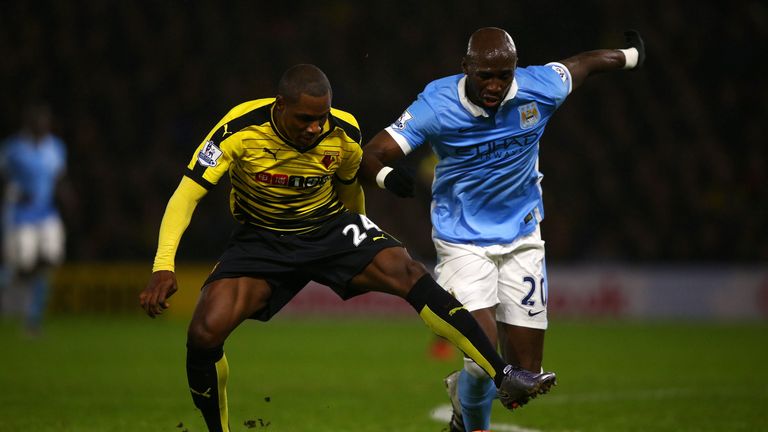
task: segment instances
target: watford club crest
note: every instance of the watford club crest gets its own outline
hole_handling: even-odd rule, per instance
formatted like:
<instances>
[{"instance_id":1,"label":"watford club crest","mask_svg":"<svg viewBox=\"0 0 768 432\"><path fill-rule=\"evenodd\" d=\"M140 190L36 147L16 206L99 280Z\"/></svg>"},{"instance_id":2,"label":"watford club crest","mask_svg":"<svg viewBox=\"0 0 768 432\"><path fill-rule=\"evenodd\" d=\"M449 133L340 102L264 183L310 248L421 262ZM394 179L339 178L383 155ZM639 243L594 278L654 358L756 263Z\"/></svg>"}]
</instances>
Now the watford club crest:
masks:
<instances>
[{"instance_id":1,"label":"watford club crest","mask_svg":"<svg viewBox=\"0 0 768 432\"><path fill-rule=\"evenodd\" d=\"M332 165L337 163L338 161L339 152L331 151L325 151L321 163L326 167L324 168L329 169Z\"/></svg>"}]
</instances>

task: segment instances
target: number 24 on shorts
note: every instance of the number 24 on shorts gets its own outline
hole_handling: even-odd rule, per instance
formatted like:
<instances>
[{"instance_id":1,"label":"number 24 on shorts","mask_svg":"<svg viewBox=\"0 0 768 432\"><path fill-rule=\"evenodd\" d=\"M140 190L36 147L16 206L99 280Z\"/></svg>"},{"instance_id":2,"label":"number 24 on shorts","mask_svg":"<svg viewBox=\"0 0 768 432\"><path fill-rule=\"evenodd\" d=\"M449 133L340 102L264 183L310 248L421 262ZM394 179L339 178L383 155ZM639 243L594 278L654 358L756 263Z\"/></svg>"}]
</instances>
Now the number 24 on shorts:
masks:
<instances>
[{"instance_id":1,"label":"number 24 on shorts","mask_svg":"<svg viewBox=\"0 0 768 432\"><path fill-rule=\"evenodd\" d=\"M346 236L351 234L353 243L356 247L360 245L369 235L365 232L371 229L381 232L380 228L372 221L364 215L359 215L361 221L362 231L360 225L354 224L350 224L344 227L342 233Z\"/></svg>"}]
</instances>

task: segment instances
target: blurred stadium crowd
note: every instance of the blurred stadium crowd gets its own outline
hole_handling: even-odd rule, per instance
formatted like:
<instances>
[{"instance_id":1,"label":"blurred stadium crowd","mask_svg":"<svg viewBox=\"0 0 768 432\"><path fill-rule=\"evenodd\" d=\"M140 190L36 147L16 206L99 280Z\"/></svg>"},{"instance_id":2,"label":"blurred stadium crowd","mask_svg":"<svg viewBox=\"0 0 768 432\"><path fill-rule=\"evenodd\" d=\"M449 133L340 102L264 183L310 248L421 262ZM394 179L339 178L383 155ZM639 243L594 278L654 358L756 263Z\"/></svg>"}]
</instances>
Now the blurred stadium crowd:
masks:
<instances>
[{"instance_id":1,"label":"blurred stadium crowd","mask_svg":"<svg viewBox=\"0 0 768 432\"><path fill-rule=\"evenodd\" d=\"M479 26L498 26L507 29L516 40L522 66L554 61L587 49L623 47L622 30L638 28L646 40L649 58L641 71L595 78L573 94L555 116L542 140L541 163L547 217L542 227L551 261L678 262L730 262L765 263L768 258L768 151L766 129L768 89L761 64L768 39L768 6L762 2L574 2L555 6L554 2L408 2L249 2L79 2L51 1L3 3L0 7L0 133L4 138L19 127L21 106L31 98L48 98L55 113L55 130L69 146L69 180L78 198L65 208L69 260L153 259L159 222L166 203L199 141L229 108L242 101L274 95L279 74L294 63L315 63L326 72L334 87L334 105L358 116L366 139L391 123L430 79L458 72L467 36ZM426 186L416 200L399 200L379 191L368 191L369 214L384 228L404 240L414 254L428 260L432 255ZM201 204L180 249L179 259L212 259L211 252L220 250L231 228L223 187Z\"/></svg>"}]
</instances>

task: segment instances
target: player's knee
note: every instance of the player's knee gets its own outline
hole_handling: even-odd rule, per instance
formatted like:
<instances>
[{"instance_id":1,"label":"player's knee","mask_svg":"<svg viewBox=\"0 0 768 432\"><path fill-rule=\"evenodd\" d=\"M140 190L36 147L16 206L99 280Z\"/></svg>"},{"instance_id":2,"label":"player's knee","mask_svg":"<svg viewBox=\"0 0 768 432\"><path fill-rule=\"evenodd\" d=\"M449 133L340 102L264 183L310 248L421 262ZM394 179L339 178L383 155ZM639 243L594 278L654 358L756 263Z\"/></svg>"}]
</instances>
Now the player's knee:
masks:
<instances>
[{"instance_id":1,"label":"player's knee","mask_svg":"<svg viewBox=\"0 0 768 432\"><path fill-rule=\"evenodd\" d=\"M23 283L27 283L38 276L40 273L36 266L32 266L30 267L20 267L15 270L14 275L16 279L22 281Z\"/></svg>"},{"instance_id":2,"label":"player's knee","mask_svg":"<svg viewBox=\"0 0 768 432\"><path fill-rule=\"evenodd\" d=\"M406 265L406 270L405 272L406 276L407 284L409 288L416 284L416 282L424 276L428 272L425 266L420 262L416 261L410 258Z\"/></svg>"},{"instance_id":3,"label":"player's knee","mask_svg":"<svg viewBox=\"0 0 768 432\"><path fill-rule=\"evenodd\" d=\"M356 282L365 288L384 292L405 298L417 282L428 272L425 266L419 262L414 260L401 248L389 248L379 253L371 264L366 268L365 272L358 276Z\"/></svg>"},{"instance_id":4,"label":"player's knee","mask_svg":"<svg viewBox=\"0 0 768 432\"><path fill-rule=\"evenodd\" d=\"M188 328L187 339L187 344L190 346L201 349L212 348L224 344L224 335L220 332L209 322L205 319L193 319Z\"/></svg>"},{"instance_id":5,"label":"player's knee","mask_svg":"<svg viewBox=\"0 0 768 432\"><path fill-rule=\"evenodd\" d=\"M403 271L398 274L400 276L396 278L396 287L394 287L397 294L404 298L406 297L411 290L422 277L428 273L424 265L419 262L409 258L404 264Z\"/></svg>"},{"instance_id":6,"label":"player's knee","mask_svg":"<svg viewBox=\"0 0 768 432\"><path fill-rule=\"evenodd\" d=\"M11 266L15 271L17 275L24 277L34 274L37 268L38 264L37 258L33 256L18 256Z\"/></svg>"},{"instance_id":7,"label":"player's knee","mask_svg":"<svg viewBox=\"0 0 768 432\"><path fill-rule=\"evenodd\" d=\"M476 362L469 358L465 357L464 360L464 369L472 376L478 379L489 378L487 372L476 363Z\"/></svg>"}]
</instances>

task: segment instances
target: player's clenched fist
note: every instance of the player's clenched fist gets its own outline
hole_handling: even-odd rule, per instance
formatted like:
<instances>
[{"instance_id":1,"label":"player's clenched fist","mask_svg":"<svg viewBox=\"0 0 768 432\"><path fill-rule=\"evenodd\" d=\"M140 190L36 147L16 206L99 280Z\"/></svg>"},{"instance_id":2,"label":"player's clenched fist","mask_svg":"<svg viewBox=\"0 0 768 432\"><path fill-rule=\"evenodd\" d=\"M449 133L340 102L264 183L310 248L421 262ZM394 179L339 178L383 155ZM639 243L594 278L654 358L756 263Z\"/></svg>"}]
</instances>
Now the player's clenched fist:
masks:
<instances>
[{"instance_id":1,"label":"player's clenched fist","mask_svg":"<svg viewBox=\"0 0 768 432\"><path fill-rule=\"evenodd\" d=\"M624 69L637 69L641 67L645 60L645 44L639 32L635 30L628 30L624 32L625 40L628 48L627 50L623 50L627 59ZM634 48L634 52L628 51Z\"/></svg>"},{"instance_id":2,"label":"player's clenched fist","mask_svg":"<svg viewBox=\"0 0 768 432\"><path fill-rule=\"evenodd\" d=\"M399 166L395 167L383 167L375 179L380 188L386 189L398 196L404 198L414 197L414 176L412 172L406 168Z\"/></svg>"}]
</instances>

